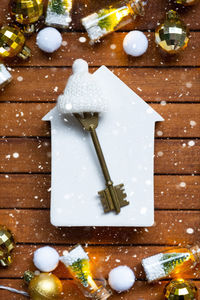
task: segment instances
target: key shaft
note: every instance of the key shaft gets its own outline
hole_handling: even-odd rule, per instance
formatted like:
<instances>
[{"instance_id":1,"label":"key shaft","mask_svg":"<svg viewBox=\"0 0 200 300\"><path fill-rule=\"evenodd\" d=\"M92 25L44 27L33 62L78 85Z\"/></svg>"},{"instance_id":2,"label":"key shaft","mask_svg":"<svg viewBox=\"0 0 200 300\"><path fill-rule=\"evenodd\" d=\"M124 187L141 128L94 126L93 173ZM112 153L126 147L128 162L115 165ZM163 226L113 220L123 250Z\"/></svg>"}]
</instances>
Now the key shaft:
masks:
<instances>
[{"instance_id":1,"label":"key shaft","mask_svg":"<svg viewBox=\"0 0 200 300\"><path fill-rule=\"evenodd\" d=\"M100 143L97 135L96 130L94 125L91 125L90 128L90 132L95 149L97 154L102 171L106 182L106 186L107 186L111 195L114 207L115 207L115 210L118 214L120 211L120 204L117 197L115 192L114 189L113 183L110 176L106 162L104 157Z\"/></svg>"}]
</instances>

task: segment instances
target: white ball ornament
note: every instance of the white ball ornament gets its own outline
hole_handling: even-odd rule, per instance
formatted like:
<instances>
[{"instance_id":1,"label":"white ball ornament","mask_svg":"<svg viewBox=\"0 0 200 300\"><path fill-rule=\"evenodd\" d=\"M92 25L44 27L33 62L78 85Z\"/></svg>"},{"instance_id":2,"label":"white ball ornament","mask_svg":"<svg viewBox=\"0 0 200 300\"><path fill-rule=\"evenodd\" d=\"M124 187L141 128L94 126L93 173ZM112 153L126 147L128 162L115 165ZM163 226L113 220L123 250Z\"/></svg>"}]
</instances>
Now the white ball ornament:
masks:
<instances>
[{"instance_id":1,"label":"white ball ornament","mask_svg":"<svg viewBox=\"0 0 200 300\"><path fill-rule=\"evenodd\" d=\"M116 291L120 293L128 290L132 287L135 281L135 276L134 272L127 266L126 265L122 266L119 266L111 270L108 277L108 281L111 288Z\"/></svg>"},{"instance_id":2,"label":"white ball ornament","mask_svg":"<svg viewBox=\"0 0 200 300\"><path fill-rule=\"evenodd\" d=\"M123 43L123 47L126 54L136 57L143 55L147 50L148 46L148 40L146 36L143 32L135 30L130 32L125 36Z\"/></svg>"},{"instance_id":3,"label":"white ball ornament","mask_svg":"<svg viewBox=\"0 0 200 300\"><path fill-rule=\"evenodd\" d=\"M54 270L58 266L59 260L59 255L57 251L54 248L47 246L37 249L34 253L34 255L33 260L34 264L40 271L45 272L50 272Z\"/></svg>"},{"instance_id":4,"label":"white ball ornament","mask_svg":"<svg viewBox=\"0 0 200 300\"><path fill-rule=\"evenodd\" d=\"M48 53L52 53L58 49L59 49L62 43L62 37L60 33L57 29L50 27L46 27L39 32L36 39L36 43L41 50Z\"/></svg>"}]
</instances>

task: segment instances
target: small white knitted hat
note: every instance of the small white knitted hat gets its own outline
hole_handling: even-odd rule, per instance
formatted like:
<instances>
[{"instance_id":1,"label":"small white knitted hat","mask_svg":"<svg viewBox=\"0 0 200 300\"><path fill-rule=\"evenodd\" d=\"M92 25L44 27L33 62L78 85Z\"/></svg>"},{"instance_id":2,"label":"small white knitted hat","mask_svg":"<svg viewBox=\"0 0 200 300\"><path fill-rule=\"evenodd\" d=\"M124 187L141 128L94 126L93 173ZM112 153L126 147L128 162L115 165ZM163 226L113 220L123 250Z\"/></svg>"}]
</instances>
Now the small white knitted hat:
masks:
<instances>
[{"instance_id":1,"label":"small white knitted hat","mask_svg":"<svg viewBox=\"0 0 200 300\"><path fill-rule=\"evenodd\" d=\"M103 93L103 92L98 83L94 78L93 75L88 72L88 65L86 61L82 59L77 59L73 64L72 68L73 74L69 78L63 94L59 96L57 102L58 110L63 114L73 113L92 112L104 112L107 106L107 102L106 98Z\"/></svg>"}]
</instances>

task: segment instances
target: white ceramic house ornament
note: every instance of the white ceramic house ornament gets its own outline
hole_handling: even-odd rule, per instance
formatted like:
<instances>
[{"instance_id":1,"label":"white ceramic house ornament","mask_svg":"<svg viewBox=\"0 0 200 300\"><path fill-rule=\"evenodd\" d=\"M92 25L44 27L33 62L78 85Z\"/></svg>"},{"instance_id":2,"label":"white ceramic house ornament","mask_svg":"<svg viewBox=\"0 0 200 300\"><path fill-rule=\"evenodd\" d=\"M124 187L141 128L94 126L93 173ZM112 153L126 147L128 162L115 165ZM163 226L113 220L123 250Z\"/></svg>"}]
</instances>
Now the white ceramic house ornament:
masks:
<instances>
[{"instance_id":1,"label":"white ceramic house ornament","mask_svg":"<svg viewBox=\"0 0 200 300\"><path fill-rule=\"evenodd\" d=\"M51 194L51 223L56 226L129 226L133 227L138 226L152 226L154 221L154 138L155 122L160 121L164 119L157 113L115 75L104 66L102 66L91 76L95 80L108 100L106 104L106 112L102 113L100 117L99 124L96 130L101 144L111 177L116 184L124 183L127 199L130 203L122 209L118 215L114 212L105 213L98 195L98 191L105 189L105 181L103 177L98 159L89 133L83 130L75 117L70 114L64 116L60 113L57 106L46 115L42 120L51 122L52 163ZM98 99L95 99L98 110L100 112ZM67 110L70 111L71 107L68 102ZM65 89L64 95L69 92Z\"/></svg>"}]
</instances>

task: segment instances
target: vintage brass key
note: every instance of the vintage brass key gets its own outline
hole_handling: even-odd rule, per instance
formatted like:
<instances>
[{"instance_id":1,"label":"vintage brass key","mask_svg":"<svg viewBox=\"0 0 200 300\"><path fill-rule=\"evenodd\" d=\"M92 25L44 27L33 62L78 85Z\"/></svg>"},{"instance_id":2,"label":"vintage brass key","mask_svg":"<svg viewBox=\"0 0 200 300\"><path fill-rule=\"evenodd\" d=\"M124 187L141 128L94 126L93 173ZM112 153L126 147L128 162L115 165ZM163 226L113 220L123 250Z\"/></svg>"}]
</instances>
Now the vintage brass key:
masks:
<instances>
[{"instance_id":1,"label":"vintage brass key","mask_svg":"<svg viewBox=\"0 0 200 300\"><path fill-rule=\"evenodd\" d=\"M106 183L107 188L104 190L98 192L101 198L101 200L104 210L105 213L110 211L115 210L117 214L120 212L121 207L128 205L129 203L126 199L126 194L124 191L124 185L120 184L116 186L114 186L109 173L103 153L97 136L96 129L98 125L98 113L87 113L79 114L75 113L74 115L78 120L81 124L84 129L90 132L93 142L102 170Z\"/></svg>"}]
</instances>

